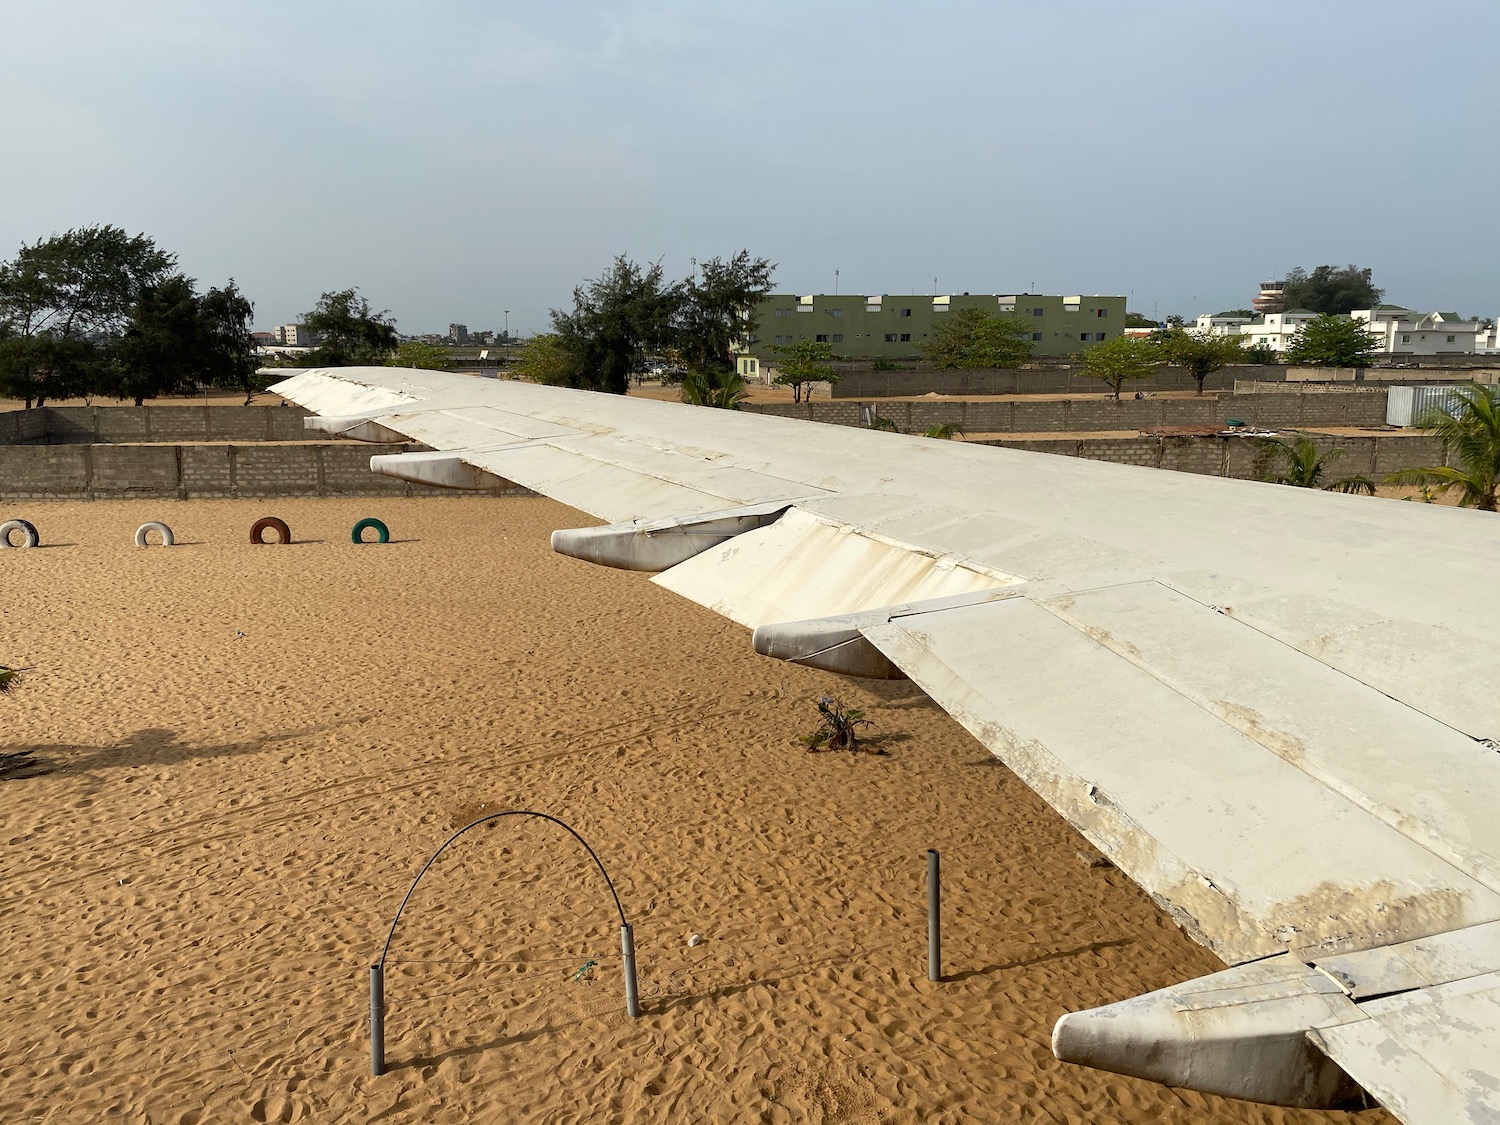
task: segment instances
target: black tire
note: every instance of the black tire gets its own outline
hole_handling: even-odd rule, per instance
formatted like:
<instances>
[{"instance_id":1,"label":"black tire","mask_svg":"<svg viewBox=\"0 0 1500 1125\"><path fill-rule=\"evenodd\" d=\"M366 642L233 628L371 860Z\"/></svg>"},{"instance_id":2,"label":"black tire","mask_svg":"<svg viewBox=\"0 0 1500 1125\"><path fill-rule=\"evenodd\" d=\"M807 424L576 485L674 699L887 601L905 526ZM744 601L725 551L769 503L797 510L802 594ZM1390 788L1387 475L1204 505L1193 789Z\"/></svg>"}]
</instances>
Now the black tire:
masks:
<instances>
[{"instance_id":1,"label":"black tire","mask_svg":"<svg viewBox=\"0 0 1500 1125\"><path fill-rule=\"evenodd\" d=\"M37 547L40 541L37 529L30 522L22 519L14 519L0 524L0 548L9 548L18 546L22 548ZM11 534L18 531L22 534L22 540L20 544L11 543Z\"/></svg>"}]
</instances>

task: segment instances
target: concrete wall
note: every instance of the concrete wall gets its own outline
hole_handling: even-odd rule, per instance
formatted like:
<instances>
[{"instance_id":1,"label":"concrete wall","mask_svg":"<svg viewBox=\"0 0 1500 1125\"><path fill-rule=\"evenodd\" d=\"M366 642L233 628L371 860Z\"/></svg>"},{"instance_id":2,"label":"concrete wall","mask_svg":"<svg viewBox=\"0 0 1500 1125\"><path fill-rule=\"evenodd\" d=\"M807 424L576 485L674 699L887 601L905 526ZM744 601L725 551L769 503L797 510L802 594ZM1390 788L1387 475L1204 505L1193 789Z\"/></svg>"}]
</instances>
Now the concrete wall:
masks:
<instances>
[{"instance_id":1,"label":"concrete wall","mask_svg":"<svg viewBox=\"0 0 1500 1125\"><path fill-rule=\"evenodd\" d=\"M1211 436L1163 437L1142 436L1130 438L993 439L980 444L1241 479L1260 479L1275 472L1277 462L1261 442L1251 438ZM1446 465L1446 451L1435 437L1337 437L1314 435L1318 449L1342 448L1345 452L1325 468L1329 481L1362 474L1378 484L1397 469Z\"/></svg>"},{"instance_id":2,"label":"concrete wall","mask_svg":"<svg viewBox=\"0 0 1500 1125\"><path fill-rule=\"evenodd\" d=\"M502 495L527 494L515 486L472 494L410 484L369 471L371 455L404 452L409 446L334 442L301 444L137 445L124 444L0 445L0 499L217 498Z\"/></svg>"},{"instance_id":3,"label":"concrete wall","mask_svg":"<svg viewBox=\"0 0 1500 1125\"><path fill-rule=\"evenodd\" d=\"M49 407L38 410L9 412L13 415L43 415L47 441L51 444L233 441L238 442L279 441L303 441L309 436L301 421L310 412L293 407L268 407L176 406ZM0 443L4 442L4 431L0 429Z\"/></svg>"},{"instance_id":4,"label":"concrete wall","mask_svg":"<svg viewBox=\"0 0 1500 1125\"><path fill-rule=\"evenodd\" d=\"M833 398L867 399L933 393L955 395L1098 393L1104 384L1081 373L1081 366L1064 364L1035 368L952 371L932 370L912 363L903 371L873 371L861 366L835 364L842 378L830 388ZM1369 385L1474 381L1493 383L1500 379L1492 363L1466 366L1389 368L1350 369L1296 368L1279 365L1240 365L1226 368L1207 377L1204 389L1211 391L1233 390L1237 380L1279 383L1308 381L1320 384ZM1196 390L1196 382L1181 368L1160 367L1148 378L1129 384L1126 391Z\"/></svg>"},{"instance_id":5,"label":"concrete wall","mask_svg":"<svg viewBox=\"0 0 1500 1125\"><path fill-rule=\"evenodd\" d=\"M832 389L834 399L863 399L934 393L956 395L1096 393L1107 388L1099 381L1083 374L1079 365L1059 365L1047 367L961 371L914 369L898 371L845 371ZM1284 381L1286 368L1275 365L1245 365L1222 369L1206 378L1206 390L1232 390L1235 379ZM1127 391L1196 390L1196 381L1179 367L1160 367L1148 378L1131 383Z\"/></svg>"},{"instance_id":6,"label":"concrete wall","mask_svg":"<svg viewBox=\"0 0 1500 1125\"><path fill-rule=\"evenodd\" d=\"M44 409L0 411L0 445L45 443L47 436L48 412Z\"/></svg>"},{"instance_id":7,"label":"concrete wall","mask_svg":"<svg viewBox=\"0 0 1500 1125\"><path fill-rule=\"evenodd\" d=\"M952 423L966 434L1125 430L1184 425L1223 425L1233 418L1263 428L1323 425L1354 426L1384 426L1387 394L1384 390L1362 390L1357 393L1339 394L1287 390L1280 393L1227 394L1176 399L1047 399L1004 401L976 401L939 399L911 401L873 400L866 405L880 416L892 419L903 432L921 433L932 426ZM862 425L860 402L822 399L808 403L744 404L742 410L851 426Z\"/></svg>"}]
</instances>

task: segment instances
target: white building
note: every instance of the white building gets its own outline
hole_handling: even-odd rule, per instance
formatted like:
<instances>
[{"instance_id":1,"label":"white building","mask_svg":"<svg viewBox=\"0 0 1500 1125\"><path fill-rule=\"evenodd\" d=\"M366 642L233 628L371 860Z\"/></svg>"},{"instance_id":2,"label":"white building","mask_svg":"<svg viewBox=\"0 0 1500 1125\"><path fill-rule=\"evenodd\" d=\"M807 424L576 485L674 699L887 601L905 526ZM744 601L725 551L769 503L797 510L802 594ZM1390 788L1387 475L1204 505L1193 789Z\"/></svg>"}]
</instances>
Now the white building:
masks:
<instances>
[{"instance_id":1,"label":"white building","mask_svg":"<svg viewBox=\"0 0 1500 1125\"><path fill-rule=\"evenodd\" d=\"M277 325L274 331L276 343L296 347L310 347L315 346L317 342L313 333L303 325L295 324Z\"/></svg>"},{"instance_id":2,"label":"white building","mask_svg":"<svg viewBox=\"0 0 1500 1125\"><path fill-rule=\"evenodd\" d=\"M1355 310L1350 315L1352 319L1363 322L1379 341L1378 350L1388 355L1435 356L1447 354L1475 354L1490 337L1478 320L1462 318L1452 312L1435 312L1423 314L1397 306L1382 305L1370 310Z\"/></svg>"},{"instance_id":3,"label":"white building","mask_svg":"<svg viewBox=\"0 0 1500 1125\"><path fill-rule=\"evenodd\" d=\"M1253 323L1254 318L1225 313L1218 314L1204 314L1197 316L1194 324L1186 330L1193 334L1201 336L1228 336L1241 334L1245 326Z\"/></svg>"},{"instance_id":4,"label":"white building","mask_svg":"<svg viewBox=\"0 0 1500 1125\"><path fill-rule=\"evenodd\" d=\"M1240 325L1239 333L1245 340L1247 348L1263 344L1278 353L1284 353L1290 345L1292 340L1305 324L1317 319L1318 314L1305 309L1297 309L1284 312L1268 313L1261 317Z\"/></svg>"}]
</instances>

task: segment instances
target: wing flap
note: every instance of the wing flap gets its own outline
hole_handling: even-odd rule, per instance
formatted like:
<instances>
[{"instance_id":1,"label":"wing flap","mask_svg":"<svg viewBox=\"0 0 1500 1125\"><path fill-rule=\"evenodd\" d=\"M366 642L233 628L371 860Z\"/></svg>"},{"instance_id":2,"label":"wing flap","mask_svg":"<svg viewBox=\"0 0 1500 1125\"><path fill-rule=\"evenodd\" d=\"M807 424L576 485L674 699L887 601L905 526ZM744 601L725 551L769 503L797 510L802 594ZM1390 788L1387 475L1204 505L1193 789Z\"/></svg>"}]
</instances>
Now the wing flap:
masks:
<instances>
[{"instance_id":1,"label":"wing flap","mask_svg":"<svg viewBox=\"0 0 1500 1125\"><path fill-rule=\"evenodd\" d=\"M1359 1004L1367 1018L1313 1030L1310 1035L1315 1044L1408 1125L1493 1125L1500 1120L1500 1086L1495 1077L1495 1044L1500 1041L1500 972Z\"/></svg>"},{"instance_id":2,"label":"wing flap","mask_svg":"<svg viewBox=\"0 0 1500 1125\"><path fill-rule=\"evenodd\" d=\"M1332 952L1388 943L1500 918L1500 897L1251 737L1224 722L1149 672L1028 598L904 618L863 630L864 635L1144 888L1197 938L1232 964L1294 948Z\"/></svg>"},{"instance_id":3,"label":"wing flap","mask_svg":"<svg viewBox=\"0 0 1500 1125\"><path fill-rule=\"evenodd\" d=\"M739 535L663 572L652 581L751 628L771 623L845 614L903 603L972 593L1020 583L1017 577L963 564L951 558L914 551L844 525L835 524L795 507L771 525Z\"/></svg>"},{"instance_id":4,"label":"wing flap","mask_svg":"<svg viewBox=\"0 0 1500 1125\"><path fill-rule=\"evenodd\" d=\"M1233 609L1208 607L1162 584L1148 580L1051 598L1045 604L1074 626L1186 698L1491 889L1500 892L1500 822L1494 815L1494 794L1500 791L1500 754L1473 739L1292 647L1237 620Z\"/></svg>"}]
</instances>

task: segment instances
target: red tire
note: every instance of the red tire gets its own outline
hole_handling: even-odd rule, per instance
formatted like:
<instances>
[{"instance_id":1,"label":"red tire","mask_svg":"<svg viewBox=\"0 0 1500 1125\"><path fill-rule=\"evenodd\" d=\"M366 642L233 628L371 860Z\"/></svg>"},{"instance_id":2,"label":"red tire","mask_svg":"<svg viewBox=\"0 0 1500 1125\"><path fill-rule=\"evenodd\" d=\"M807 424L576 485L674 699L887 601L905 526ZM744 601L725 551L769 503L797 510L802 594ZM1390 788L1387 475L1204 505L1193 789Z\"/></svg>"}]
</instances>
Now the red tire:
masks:
<instances>
[{"instance_id":1,"label":"red tire","mask_svg":"<svg viewBox=\"0 0 1500 1125\"><path fill-rule=\"evenodd\" d=\"M291 535L287 524L281 519L274 517L263 517L255 522L250 529L250 543L266 545L265 532L269 530L275 532L277 544L286 544L291 542Z\"/></svg>"}]
</instances>

